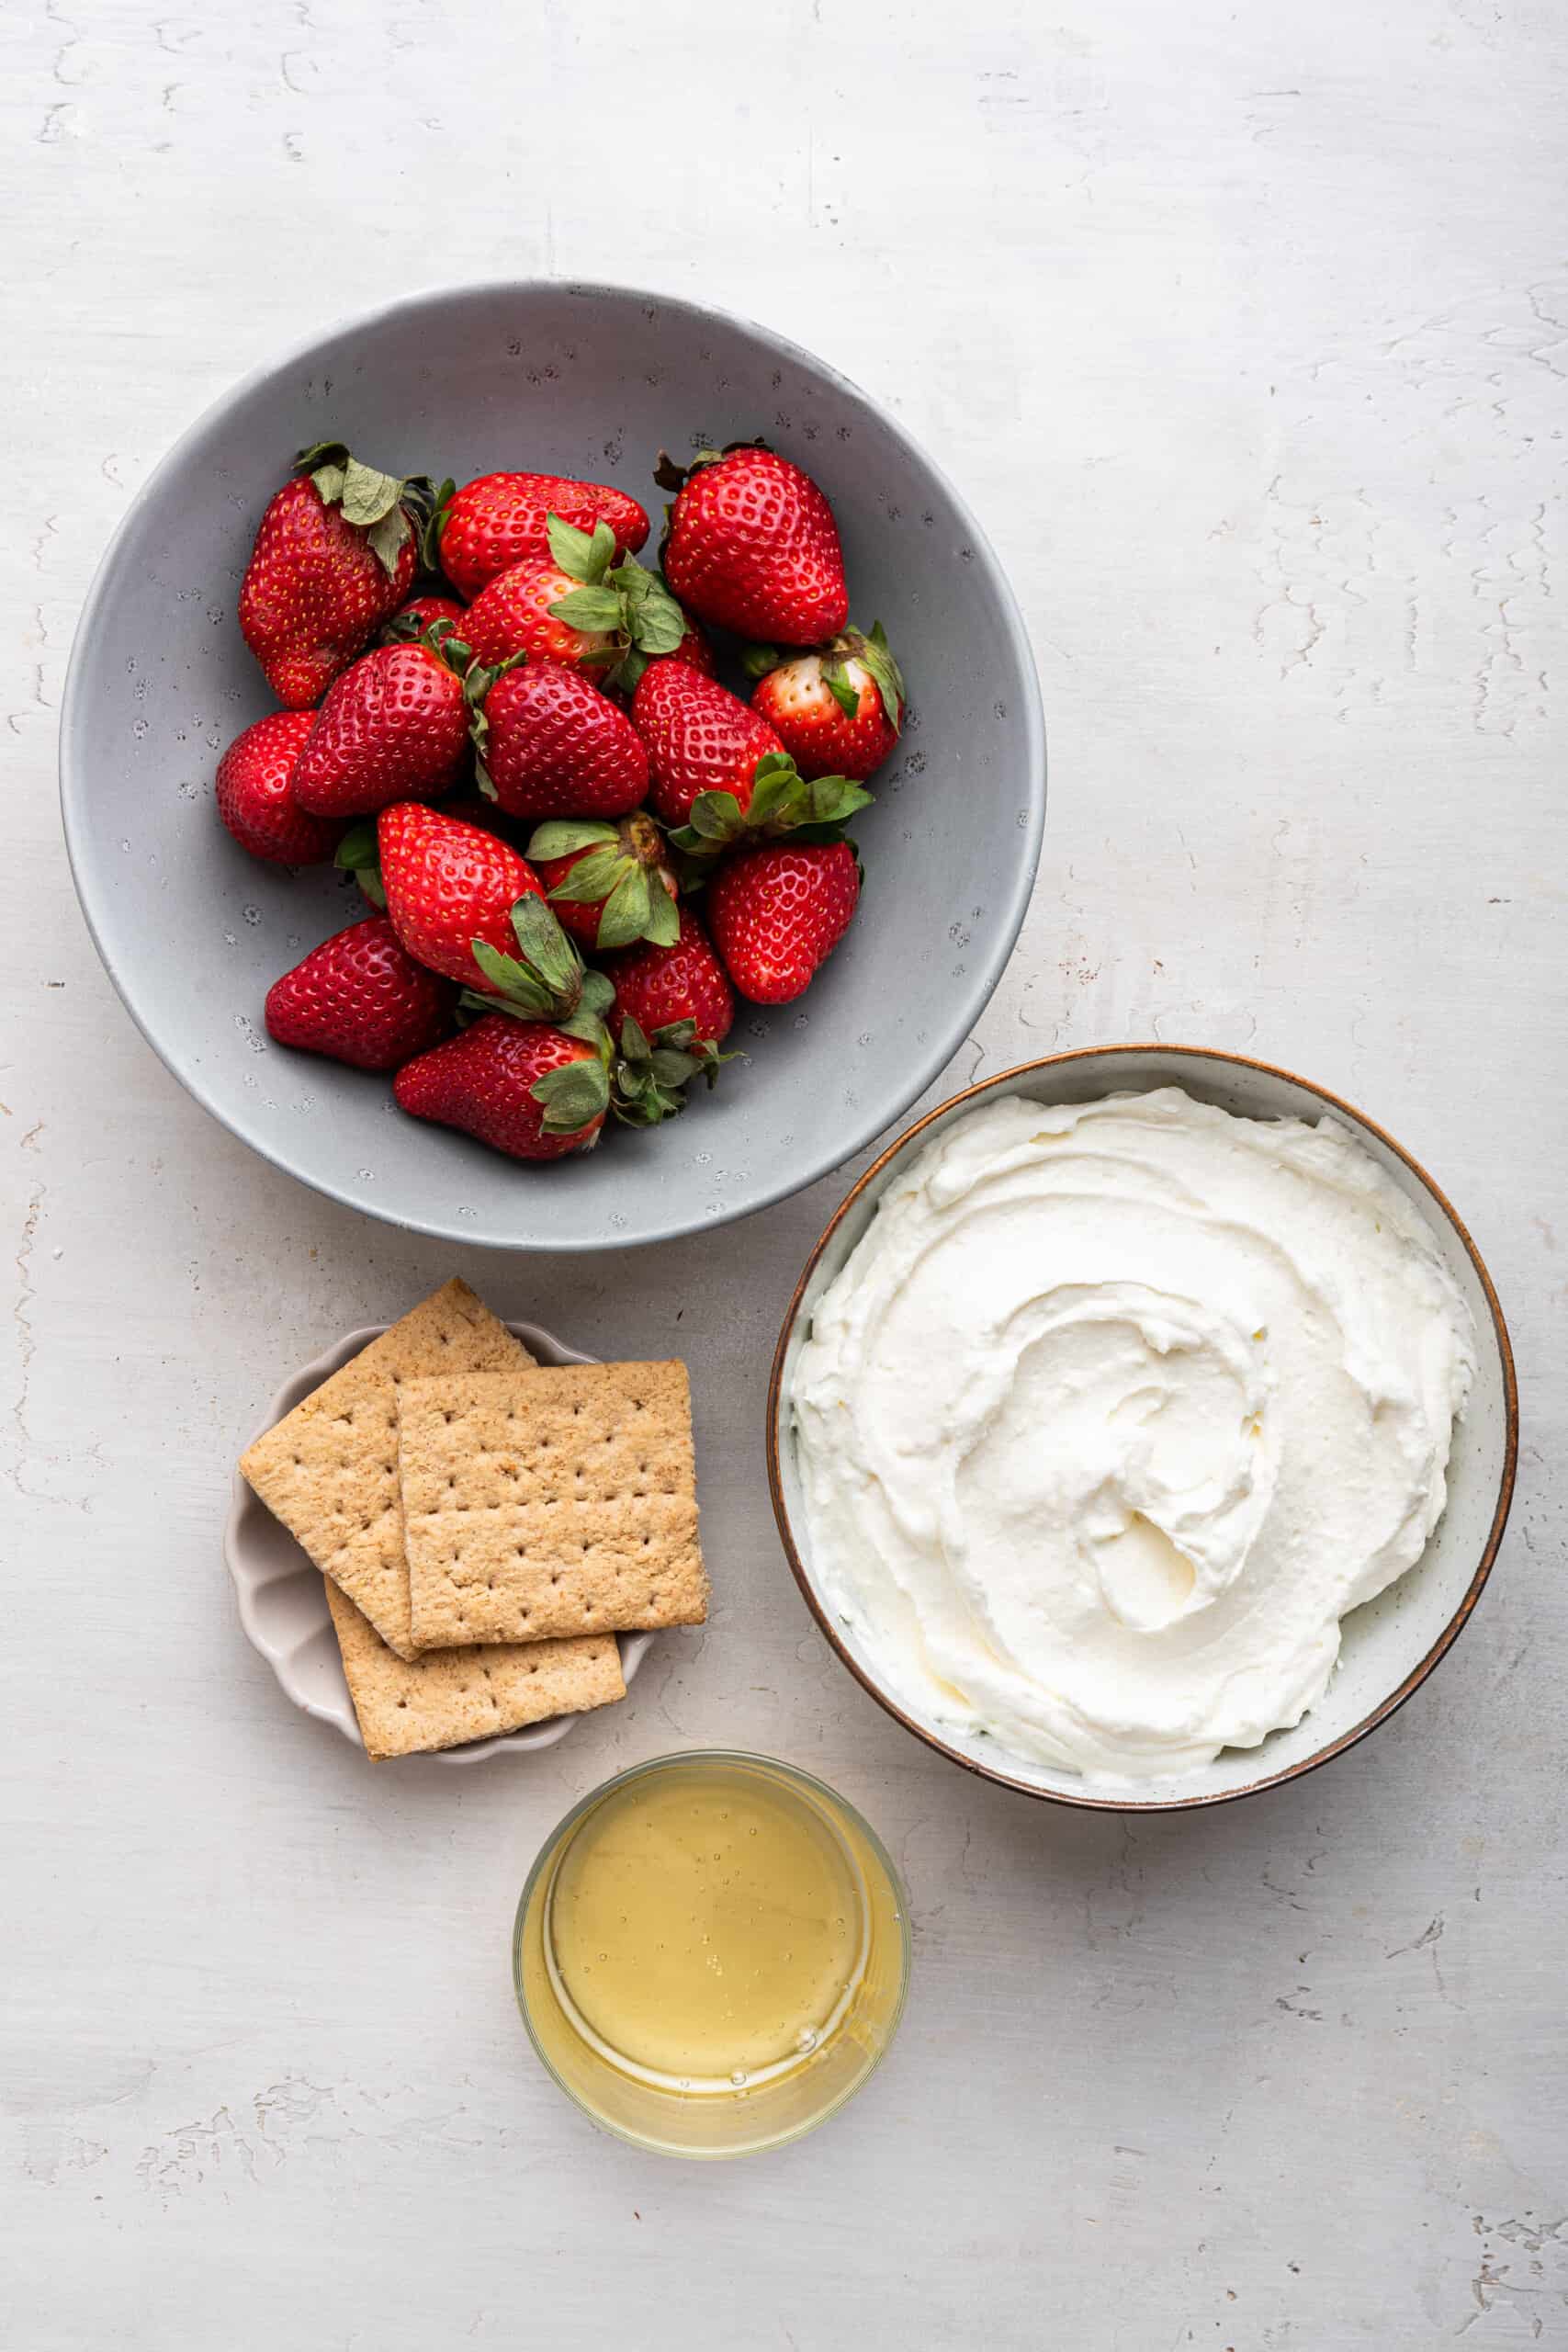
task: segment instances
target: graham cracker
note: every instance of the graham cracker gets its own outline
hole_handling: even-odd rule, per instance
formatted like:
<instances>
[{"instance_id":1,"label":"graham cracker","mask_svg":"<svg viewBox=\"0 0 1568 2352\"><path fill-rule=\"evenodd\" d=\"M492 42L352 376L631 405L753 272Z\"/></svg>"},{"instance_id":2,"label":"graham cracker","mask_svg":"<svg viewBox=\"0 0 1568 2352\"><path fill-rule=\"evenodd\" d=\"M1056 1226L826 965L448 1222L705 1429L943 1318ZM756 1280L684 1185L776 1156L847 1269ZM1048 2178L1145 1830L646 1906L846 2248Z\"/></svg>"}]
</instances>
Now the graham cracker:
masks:
<instances>
[{"instance_id":1,"label":"graham cracker","mask_svg":"<svg viewBox=\"0 0 1568 2352\"><path fill-rule=\"evenodd\" d=\"M410 1662L395 1655L347 1596L328 1578L326 1589L347 1681L367 1753L374 1760L444 1748L516 1729L550 1717L590 1710L622 1699L626 1690L616 1642L609 1635L429 1652Z\"/></svg>"},{"instance_id":2,"label":"graham cracker","mask_svg":"<svg viewBox=\"0 0 1568 2352\"><path fill-rule=\"evenodd\" d=\"M252 1446L239 1464L243 1476L323 1573L354 1600L389 1647L404 1659L417 1654L411 1625L402 1506L398 1473L398 1393L401 1383L451 1369L468 1374L532 1366L533 1358L461 1280L452 1280L394 1324Z\"/></svg>"},{"instance_id":3,"label":"graham cracker","mask_svg":"<svg viewBox=\"0 0 1568 2352\"><path fill-rule=\"evenodd\" d=\"M537 1368L507 1374L459 1374L403 1383L399 1392L399 1444L413 1637L421 1648L694 1623L706 1618L707 1583L699 1545L689 1385L684 1364L674 1362Z\"/></svg>"}]
</instances>

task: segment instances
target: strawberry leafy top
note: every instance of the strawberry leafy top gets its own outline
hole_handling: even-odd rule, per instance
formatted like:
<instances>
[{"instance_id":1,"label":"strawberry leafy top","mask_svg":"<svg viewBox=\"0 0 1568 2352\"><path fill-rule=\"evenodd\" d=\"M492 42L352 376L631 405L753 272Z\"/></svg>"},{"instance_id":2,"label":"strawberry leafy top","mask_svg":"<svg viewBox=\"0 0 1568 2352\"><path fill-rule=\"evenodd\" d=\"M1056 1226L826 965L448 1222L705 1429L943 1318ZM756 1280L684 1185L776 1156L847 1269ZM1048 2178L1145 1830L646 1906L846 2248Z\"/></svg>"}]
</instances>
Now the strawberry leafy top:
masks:
<instances>
[{"instance_id":1,"label":"strawberry leafy top","mask_svg":"<svg viewBox=\"0 0 1568 2352\"><path fill-rule=\"evenodd\" d=\"M339 506L346 522L365 532L366 539L389 578L395 578L402 548L415 530L414 517L422 514L434 495L426 477L399 478L362 463L341 442L321 442L298 453L294 471L308 474L324 504Z\"/></svg>"},{"instance_id":2,"label":"strawberry leafy top","mask_svg":"<svg viewBox=\"0 0 1568 2352\"><path fill-rule=\"evenodd\" d=\"M478 935L469 942L474 960L489 985L487 991L466 990L460 1003L469 1011L509 1011L525 1019L547 1021L566 1035L598 1047L604 1035L604 1021L614 1001L614 987L604 975L586 969L576 947L540 896L531 890L514 902L509 914L519 953L514 956L504 955Z\"/></svg>"},{"instance_id":3,"label":"strawberry leafy top","mask_svg":"<svg viewBox=\"0 0 1568 2352\"><path fill-rule=\"evenodd\" d=\"M698 1041L691 1020L668 1025L649 1038L630 1015L623 1020L618 1046L607 1023L615 995L608 977L585 967L574 945L542 899L531 893L517 900L510 913L519 949L517 957L505 956L477 937L471 953L495 993L464 990L459 1009L476 1014L500 1012L525 1021L542 1021L592 1049L589 1056L541 1075L529 1091L543 1108L542 1125L549 1132L575 1134L611 1109L624 1124L651 1126L683 1109L686 1085L701 1071L711 1087L723 1055L712 1041Z\"/></svg>"},{"instance_id":4,"label":"strawberry leafy top","mask_svg":"<svg viewBox=\"0 0 1568 2352\"><path fill-rule=\"evenodd\" d=\"M714 790L696 796L685 824L669 836L674 848L699 861L710 859L742 841L788 834L798 842L823 843L840 840L847 820L874 798L861 785L839 775L808 780L801 775L788 752L764 752L753 771L750 798L743 810L734 792Z\"/></svg>"},{"instance_id":5,"label":"strawberry leafy top","mask_svg":"<svg viewBox=\"0 0 1568 2352\"><path fill-rule=\"evenodd\" d=\"M660 574L649 571L628 555L613 563L617 545L610 526L601 519L591 535L551 513L546 525L552 557L558 570L581 583L548 607L552 616L585 633L608 635L614 643L595 659L606 668L605 682L629 692L651 659L676 651L687 632L688 620Z\"/></svg>"},{"instance_id":6,"label":"strawberry leafy top","mask_svg":"<svg viewBox=\"0 0 1568 2352\"><path fill-rule=\"evenodd\" d=\"M612 1067L612 1108L623 1124L651 1126L684 1108L686 1086L701 1072L711 1090L720 1064L738 1057L721 1052L715 1041L697 1038L695 1022L688 1019L659 1027L650 1039L630 1013L622 1021L620 1048Z\"/></svg>"},{"instance_id":7,"label":"strawberry leafy top","mask_svg":"<svg viewBox=\"0 0 1568 2352\"><path fill-rule=\"evenodd\" d=\"M570 856L572 864L549 891L549 899L575 904L603 906L595 944L604 950L627 946L640 938L671 947L679 937L678 877L665 863L664 839L654 820L641 810L615 823L592 820L551 820L537 827L528 842L527 855L536 865Z\"/></svg>"}]
</instances>

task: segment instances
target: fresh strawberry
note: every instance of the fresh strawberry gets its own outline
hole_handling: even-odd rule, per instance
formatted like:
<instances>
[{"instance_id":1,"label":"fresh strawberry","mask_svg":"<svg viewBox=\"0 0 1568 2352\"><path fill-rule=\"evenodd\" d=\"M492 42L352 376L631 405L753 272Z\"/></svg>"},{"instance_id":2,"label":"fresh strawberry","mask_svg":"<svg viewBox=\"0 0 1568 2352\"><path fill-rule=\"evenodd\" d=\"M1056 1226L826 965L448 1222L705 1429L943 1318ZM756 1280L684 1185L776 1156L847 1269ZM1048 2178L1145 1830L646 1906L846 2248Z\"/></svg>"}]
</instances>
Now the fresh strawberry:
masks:
<instances>
[{"instance_id":1,"label":"fresh strawberry","mask_svg":"<svg viewBox=\"0 0 1568 2352\"><path fill-rule=\"evenodd\" d=\"M387 910L406 950L431 969L480 989L491 984L478 953L503 959L515 952L514 908L530 897L544 904L541 883L524 859L497 837L417 802L403 802L381 811L376 828L380 888L384 890ZM362 861L355 856L356 839L350 835L340 849L339 860L361 872L375 869L375 854Z\"/></svg>"},{"instance_id":2,"label":"fresh strawberry","mask_svg":"<svg viewBox=\"0 0 1568 2352\"><path fill-rule=\"evenodd\" d=\"M321 1053L365 1070L392 1069L436 1043L452 1026L457 991L450 982L436 976L406 954L389 919L379 914L354 923L321 943L271 987L265 1001L265 1022L269 1034L281 1045Z\"/></svg>"},{"instance_id":3,"label":"fresh strawberry","mask_svg":"<svg viewBox=\"0 0 1568 2352\"><path fill-rule=\"evenodd\" d=\"M405 948L432 968L468 981L460 1003L470 1012L499 1011L524 1022L544 1022L591 1046L608 1065L611 1046L604 1020L613 1002L613 988L601 973L589 970L543 898L532 870L499 840L442 817L421 803L406 803L380 817L381 873L390 918Z\"/></svg>"},{"instance_id":4,"label":"fresh strawberry","mask_svg":"<svg viewBox=\"0 0 1568 2352\"><path fill-rule=\"evenodd\" d=\"M902 724L905 696L902 677L879 622L867 637L851 629L821 650L784 657L772 647L751 647L743 657L743 667L760 681L751 696L751 709L770 722L801 774L810 779L838 773L864 782L895 749Z\"/></svg>"},{"instance_id":5,"label":"fresh strawberry","mask_svg":"<svg viewBox=\"0 0 1568 2352\"><path fill-rule=\"evenodd\" d=\"M660 828L645 811L639 810L614 824L587 820L550 820L535 831L526 851L564 930L588 945L604 949L624 947L641 938L672 945L678 937L678 884Z\"/></svg>"},{"instance_id":6,"label":"fresh strawberry","mask_svg":"<svg viewBox=\"0 0 1568 2352\"><path fill-rule=\"evenodd\" d=\"M615 562L616 544L609 524L599 522L590 536L552 514L547 520L550 556L523 559L482 588L465 616L464 634L479 661L491 667L518 655L589 670L605 685L630 685L647 659L674 652L687 638L690 623L660 577L625 557Z\"/></svg>"},{"instance_id":7,"label":"fresh strawberry","mask_svg":"<svg viewBox=\"0 0 1568 2352\"><path fill-rule=\"evenodd\" d=\"M656 813L669 826L687 823L694 802L705 792L725 792L733 795L743 810L749 803L753 775L761 758L784 752L784 745L770 724L723 686L675 657L649 663L632 697L630 722L646 745L652 781L650 798Z\"/></svg>"},{"instance_id":8,"label":"fresh strawberry","mask_svg":"<svg viewBox=\"0 0 1568 2352\"><path fill-rule=\"evenodd\" d=\"M837 636L848 623L848 597L838 531L827 499L806 473L765 447L740 445L723 451L702 450L687 469L662 458L654 479L677 492L662 550L662 568L674 596L702 620L732 629L744 637L791 645L816 645Z\"/></svg>"},{"instance_id":9,"label":"fresh strawberry","mask_svg":"<svg viewBox=\"0 0 1568 2352\"><path fill-rule=\"evenodd\" d=\"M862 881L853 847L840 841L828 845L771 844L741 853L719 869L707 891L707 911L713 937L731 980L741 995L757 1003L786 1003L799 996L841 937L854 913Z\"/></svg>"},{"instance_id":10,"label":"fresh strawberry","mask_svg":"<svg viewBox=\"0 0 1568 2352\"><path fill-rule=\"evenodd\" d=\"M502 572L524 559L546 560L551 555L546 519L553 514L589 536L602 520L610 527L616 555L635 554L647 541L650 526L647 512L633 499L615 488L552 475L499 472L479 477L446 496L445 488L425 545L428 559L436 562L465 597L471 599Z\"/></svg>"},{"instance_id":11,"label":"fresh strawberry","mask_svg":"<svg viewBox=\"0 0 1568 2352\"><path fill-rule=\"evenodd\" d=\"M422 481L402 480L363 466L339 444L321 444L299 456L295 475L272 499L263 516L239 593L240 628L278 699L292 709L312 706L408 595L417 563Z\"/></svg>"},{"instance_id":12,"label":"fresh strawberry","mask_svg":"<svg viewBox=\"0 0 1568 2352\"><path fill-rule=\"evenodd\" d=\"M611 1063L613 1102L617 1116L627 1125L653 1125L684 1108L686 1086L700 1073L711 1090L721 1064L734 1057L719 1049L734 1021L735 1005L732 989L696 917L685 907L680 910L677 938L668 944L650 943L606 959L604 975L615 992L608 1027L617 1040Z\"/></svg>"},{"instance_id":13,"label":"fresh strawberry","mask_svg":"<svg viewBox=\"0 0 1568 2352\"><path fill-rule=\"evenodd\" d=\"M491 667L517 657L571 667L592 666L602 675L617 659L612 634L604 628L578 628L555 616L552 608L566 604L581 585L550 560L529 558L511 567L482 590L465 616L466 637L479 662Z\"/></svg>"},{"instance_id":14,"label":"fresh strawberry","mask_svg":"<svg viewBox=\"0 0 1568 2352\"><path fill-rule=\"evenodd\" d=\"M313 711L278 711L262 718L238 736L220 760L215 779L219 816L235 840L254 857L295 867L330 861L337 845L341 826L305 812L295 797L292 781L300 752L316 721Z\"/></svg>"},{"instance_id":15,"label":"fresh strawberry","mask_svg":"<svg viewBox=\"0 0 1568 2352\"><path fill-rule=\"evenodd\" d=\"M553 1075L554 1060L541 1067L491 1037L481 1053L424 1057L433 1070L428 1085L400 1072L396 1091L404 1107L461 1125L524 1157L550 1155L526 1148L543 1135L571 1134L592 1140L609 1108L626 1124L648 1125L673 1115L684 1107L686 1085L701 1071L712 1084L721 1056L716 1040L699 1039L691 1018L664 1024L650 1038L628 1012L620 1017L620 1044L614 1044L605 1020L615 1003L612 982L601 972L588 970L549 909L536 896L524 896L510 910L517 955L500 955L481 938L472 940L472 956L486 981L486 993L466 989L460 1003L481 1016L468 1036L490 1031L498 1016L572 1065L571 1084ZM544 1103L547 1115L537 1123L527 1102ZM515 1083L519 1069L528 1072L527 1088Z\"/></svg>"},{"instance_id":16,"label":"fresh strawberry","mask_svg":"<svg viewBox=\"0 0 1568 2352\"><path fill-rule=\"evenodd\" d=\"M334 862L340 869L354 875L365 895L378 910L385 910L387 902L380 874L378 820L374 817L351 824L337 845ZM440 815L496 839L519 854L525 849L526 831L506 816L496 805L475 789L457 792L439 803Z\"/></svg>"},{"instance_id":17,"label":"fresh strawberry","mask_svg":"<svg viewBox=\"0 0 1568 2352\"><path fill-rule=\"evenodd\" d=\"M495 838L521 855L525 849L528 828L510 819L493 803L475 789L457 792L437 804L440 815ZM340 869L354 874L370 904L384 911L387 896L381 882L377 820L373 817L350 825L338 844L334 861Z\"/></svg>"},{"instance_id":18,"label":"fresh strawberry","mask_svg":"<svg viewBox=\"0 0 1568 2352\"><path fill-rule=\"evenodd\" d=\"M466 618L467 607L454 598L438 594L425 593L413 597L384 625L381 633L382 643L404 642L420 638L437 622L448 622L459 629Z\"/></svg>"},{"instance_id":19,"label":"fresh strawberry","mask_svg":"<svg viewBox=\"0 0 1568 2352\"><path fill-rule=\"evenodd\" d=\"M674 829L677 848L705 858L753 833L774 835L808 827L818 840L870 799L859 786L840 776L802 778L771 724L726 688L671 657L649 663L633 696L629 718L648 749L652 783L649 799L661 821Z\"/></svg>"},{"instance_id":20,"label":"fresh strawberry","mask_svg":"<svg viewBox=\"0 0 1568 2352\"><path fill-rule=\"evenodd\" d=\"M595 1146L609 1107L610 1083L602 1055L593 1046L543 1021L522 1021L499 1012L480 1017L467 1031L403 1065L393 1082L397 1102L412 1115L457 1128L517 1159L547 1162Z\"/></svg>"},{"instance_id":21,"label":"fresh strawberry","mask_svg":"<svg viewBox=\"0 0 1568 2352\"><path fill-rule=\"evenodd\" d=\"M607 957L602 968L615 989L615 1017L630 1016L649 1037L675 1023L690 1022L694 1037L717 1045L728 1035L735 1017L735 1001L729 981L697 916L686 906L679 910L678 935L671 944L646 944Z\"/></svg>"},{"instance_id":22,"label":"fresh strawberry","mask_svg":"<svg viewBox=\"0 0 1568 2352\"><path fill-rule=\"evenodd\" d=\"M298 762L293 786L300 805L317 815L344 817L373 813L397 800L437 797L453 788L468 753L470 710L462 677L441 650L441 629L457 652L467 652L443 623L423 639L376 649L353 663L330 689Z\"/></svg>"},{"instance_id":23,"label":"fresh strawberry","mask_svg":"<svg viewBox=\"0 0 1568 2352\"><path fill-rule=\"evenodd\" d=\"M481 787L511 816L538 819L555 816L619 817L638 806L649 780L647 752L626 715L582 673L549 662L507 667L476 695L473 727Z\"/></svg>"}]
</instances>

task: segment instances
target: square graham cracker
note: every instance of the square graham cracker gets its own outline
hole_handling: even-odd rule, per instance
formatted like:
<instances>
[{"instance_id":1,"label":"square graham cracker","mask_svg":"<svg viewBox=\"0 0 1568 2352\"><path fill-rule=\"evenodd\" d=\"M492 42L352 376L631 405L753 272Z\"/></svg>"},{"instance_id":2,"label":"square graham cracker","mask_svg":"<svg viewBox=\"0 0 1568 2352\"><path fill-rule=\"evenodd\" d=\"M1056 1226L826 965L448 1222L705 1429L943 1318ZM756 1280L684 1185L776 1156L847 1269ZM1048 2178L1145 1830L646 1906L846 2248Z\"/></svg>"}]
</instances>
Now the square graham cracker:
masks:
<instances>
[{"instance_id":1,"label":"square graham cracker","mask_svg":"<svg viewBox=\"0 0 1568 2352\"><path fill-rule=\"evenodd\" d=\"M689 1384L682 1363L572 1365L404 1382L399 1391L399 1439L413 1635L421 1648L696 1623L705 1619L708 1589L699 1544Z\"/></svg>"},{"instance_id":2,"label":"square graham cracker","mask_svg":"<svg viewBox=\"0 0 1568 2352\"><path fill-rule=\"evenodd\" d=\"M344 1592L327 1578L326 1590L348 1685L367 1753L372 1761L431 1751L495 1736L560 1714L587 1711L622 1699L626 1690L616 1642L609 1635L430 1652L412 1661L398 1657Z\"/></svg>"},{"instance_id":3,"label":"square graham cracker","mask_svg":"<svg viewBox=\"0 0 1568 2352\"><path fill-rule=\"evenodd\" d=\"M250 1448L239 1465L247 1481L323 1573L354 1600L389 1647L404 1659L414 1656L398 1460L398 1393L400 1383L451 1369L467 1373L530 1368L534 1359L463 1282L453 1279L387 1329Z\"/></svg>"}]
</instances>

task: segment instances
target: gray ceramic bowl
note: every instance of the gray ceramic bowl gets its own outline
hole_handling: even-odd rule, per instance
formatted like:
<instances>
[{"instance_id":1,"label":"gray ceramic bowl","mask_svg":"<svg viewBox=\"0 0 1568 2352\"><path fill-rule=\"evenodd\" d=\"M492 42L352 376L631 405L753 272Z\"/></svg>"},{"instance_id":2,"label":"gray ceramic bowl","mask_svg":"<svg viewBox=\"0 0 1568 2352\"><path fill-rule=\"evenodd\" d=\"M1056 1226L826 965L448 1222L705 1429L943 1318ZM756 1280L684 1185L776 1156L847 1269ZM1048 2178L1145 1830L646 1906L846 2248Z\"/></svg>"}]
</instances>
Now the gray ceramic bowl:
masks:
<instances>
[{"instance_id":1,"label":"gray ceramic bowl","mask_svg":"<svg viewBox=\"0 0 1568 2352\"><path fill-rule=\"evenodd\" d=\"M1246 1795L1304 1773L1366 1736L1407 1698L1451 1645L1478 1600L1503 1534L1512 1494L1517 1442L1517 1403L1512 1355L1500 1305L1474 1243L1440 1190L1389 1135L1340 1099L1283 1070L1236 1056L1179 1046L1123 1046L1062 1055L1013 1069L966 1091L919 1120L860 1178L817 1243L791 1301L775 1353L768 1411L770 1476L777 1521L795 1575L823 1633L854 1677L894 1717L941 1754L987 1778L1033 1795L1087 1808L1134 1813L1192 1808ZM885 1688L876 1661L829 1611L817 1587L786 1399L795 1360L808 1333L813 1308L872 1221L883 1192L910 1159L955 1120L999 1094L1072 1103L1171 1084L1233 1114L1257 1119L1335 1117L1348 1128L1422 1215L1475 1320L1479 1361L1469 1409L1453 1434L1447 1509L1419 1563L1385 1592L1345 1619L1340 1659L1325 1695L1293 1729L1273 1733L1258 1749L1227 1749L1210 1765L1179 1778L1151 1779L1133 1796L1021 1758L999 1755L988 1740L962 1740L909 1713Z\"/></svg>"},{"instance_id":2,"label":"gray ceramic bowl","mask_svg":"<svg viewBox=\"0 0 1568 2352\"><path fill-rule=\"evenodd\" d=\"M1043 721L1028 640L1012 594L982 534L954 491L886 412L807 353L753 325L683 301L598 286L525 282L420 295L335 331L251 377L208 413L149 479L107 553L77 631L61 728L62 809L75 880L98 949L130 1012L168 1067L232 1133L332 1197L421 1232L507 1248L587 1250L667 1238L756 1210L819 1178L901 1115L959 1046L997 985L1028 903L1044 819ZM909 676L915 720L857 829L868 883L852 933L799 1005L743 1014L733 1040L752 1057L664 1133L615 1136L592 1156L533 1170L397 1113L387 1082L272 1046L262 1023L266 987L316 942L364 910L356 891L319 870L294 876L247 859L216 820L211 783L220 751L270 702L232 615L255 523L298 447L333 435L386 468L456 474L521 466L615 480L659 513L649 472L659 452L761 434L815 474L840 518L856 617L885 622Z\"/></svg>"}]
</instances>

